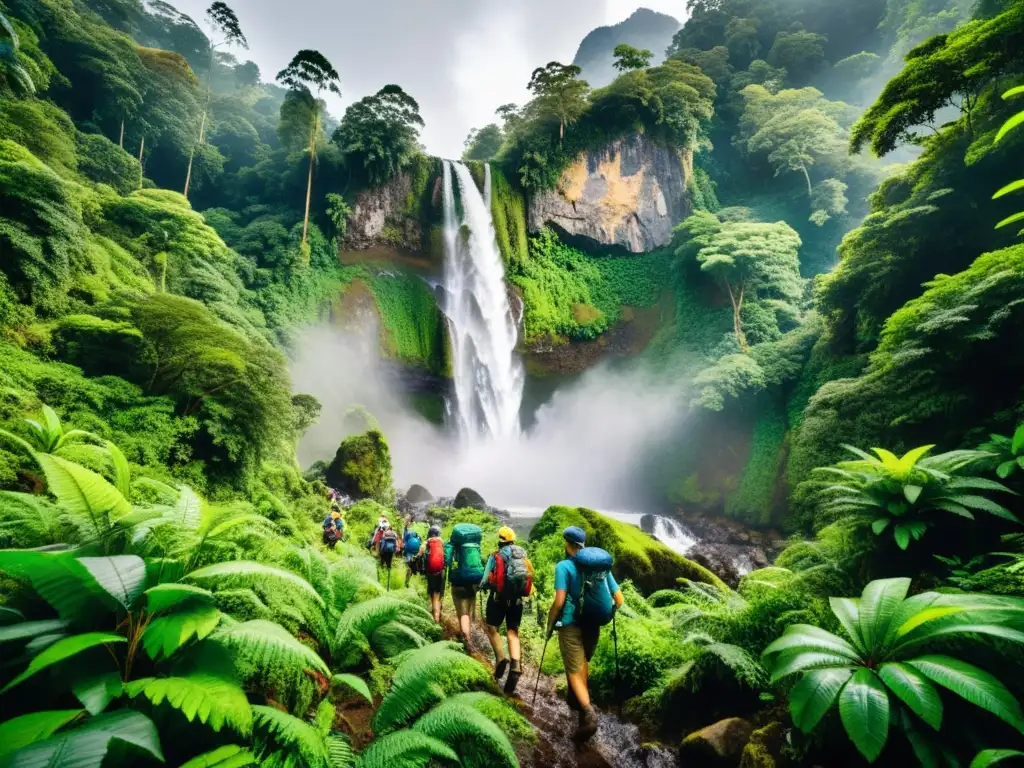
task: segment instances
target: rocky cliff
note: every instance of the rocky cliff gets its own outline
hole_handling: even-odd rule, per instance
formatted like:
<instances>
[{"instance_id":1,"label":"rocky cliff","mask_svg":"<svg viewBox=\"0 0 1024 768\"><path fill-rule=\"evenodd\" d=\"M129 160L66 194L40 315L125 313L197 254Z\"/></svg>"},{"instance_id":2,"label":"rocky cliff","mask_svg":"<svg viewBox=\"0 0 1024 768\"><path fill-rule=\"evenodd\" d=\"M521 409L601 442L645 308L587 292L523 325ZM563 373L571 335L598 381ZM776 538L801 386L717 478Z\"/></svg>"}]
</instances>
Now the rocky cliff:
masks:
<instances>
[{"instance_id":1,"label":"rocky cliff","mask_svg":"<svg viewBox=\"0 0 1024 768\"><path fill-rule=\"evenodd\" d=\"M640 49L649 49L654 55L650 64L656 65L664 61L666 48L670 45L674 34L681 26L678 20L671 16L640 7L627 19L615 25L599 27L590 32L581 42L573 62L582 68L582 77L595 89L609 84L620 74L614 67L613 49L618 45L625 43Z\"/></svg>"},{"instance_id":2,"label":"rocky cliff","mask_svg":"<svg viewBox=\"0 0 1024 768\"><path fill-rule=\"evenodd\" d=\"M688 187L692 173L692 154L654 143L641 134L631 134L608 144L599 150L585 152L563 173L557 189L543 192L530 201L528 219L530 231L535 232L545 225L552 225L572 238L582 238L597 246L615 246L637 254L668 245L673 227L691 212Z\"/></svg>"}]
</instances>

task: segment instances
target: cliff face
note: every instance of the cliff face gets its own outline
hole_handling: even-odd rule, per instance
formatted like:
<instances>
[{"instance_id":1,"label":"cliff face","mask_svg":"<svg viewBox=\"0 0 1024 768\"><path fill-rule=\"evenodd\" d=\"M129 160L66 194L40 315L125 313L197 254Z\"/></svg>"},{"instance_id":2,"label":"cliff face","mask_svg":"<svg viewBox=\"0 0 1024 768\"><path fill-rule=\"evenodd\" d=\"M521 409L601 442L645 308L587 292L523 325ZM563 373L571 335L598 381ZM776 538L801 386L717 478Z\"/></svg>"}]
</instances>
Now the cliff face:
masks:
<instances>
[{"instance_id":1,"label":"cliff face","mask_svg":"<svg viewBox=\"0 0 1024 768\"><path fill-rule=\"evenodd\" d=\"M573 237L588 239L598 246L616 246L636 254L668 245L671 239L672 228L692 211L687 191L692 171L692 154L668 148L654 143L640 134L631 134L608 144L600 150L582 153L574 164L563 173L558 189L546 191L533 197L529 204L528 220L530 231L535 232L548 223Z\"/></svg>"}]
</instances>

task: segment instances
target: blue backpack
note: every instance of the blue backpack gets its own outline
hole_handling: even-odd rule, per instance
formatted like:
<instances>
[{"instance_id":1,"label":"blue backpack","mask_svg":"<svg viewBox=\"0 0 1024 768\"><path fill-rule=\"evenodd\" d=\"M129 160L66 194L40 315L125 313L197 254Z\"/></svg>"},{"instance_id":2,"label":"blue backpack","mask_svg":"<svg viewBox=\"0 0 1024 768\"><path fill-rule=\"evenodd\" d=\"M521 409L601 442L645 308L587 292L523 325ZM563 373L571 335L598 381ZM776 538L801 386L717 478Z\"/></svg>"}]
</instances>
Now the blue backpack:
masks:
<instances>
[{"instance_id":1,"label":"blue backpack","mask_svg":"<svg viewBox=\"0 0 1024 768\"><path fill-rule=\"evenodd\" d=\"M593 626L602 626L610 623L614 615L614 601L607 582L614 560L611 554L604 550L596 547L583 547L574 558L581 582L579 622Z\"/></svg>"},{"instance_id":2,"label":"blue backpack","mask_svg":"<svg viewBox=\"0 0 1024 768\"><path fill-rule=\"evenodd\" d=\"M382 554L389 554L393 555L397 550L398 536L391 528L383 533L379 545L379 552Z\"/></svg>"},{"instance_id":3,"label":"blue backpack","mask_svg":"<svg viewBox=\"0 0 1024 768\"><path fill-rule=\"evenodd\" d=\"M422 540L418 533L414 532L407 533L407 540L405 546L405 554L410 557L419 554L422 544Z\"/></svg>"}]
</instances>

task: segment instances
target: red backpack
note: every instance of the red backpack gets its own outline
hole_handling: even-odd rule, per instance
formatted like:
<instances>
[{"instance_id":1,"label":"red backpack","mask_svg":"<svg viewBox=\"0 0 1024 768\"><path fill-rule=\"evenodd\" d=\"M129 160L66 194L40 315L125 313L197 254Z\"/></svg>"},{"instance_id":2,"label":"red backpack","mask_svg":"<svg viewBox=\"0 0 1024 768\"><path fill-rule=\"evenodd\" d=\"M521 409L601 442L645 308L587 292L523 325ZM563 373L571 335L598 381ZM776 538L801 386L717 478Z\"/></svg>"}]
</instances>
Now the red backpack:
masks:
<instances>
[{"instance_id":1,"label":"red backpack","mask_svg":"<svg viewBox=\"0 0 1024 768\"><path fill-rule=\"evenodd\" d=\"M433 537L428 539L426 546L426 571L427 575L434 576L443 572L445 565L445 556L443 543L439 537Z\"/></svg>"},{"instance_id":2,"label":"red backpack","mask_svg":"<svg viewBox=\"0 0 1024 768\"><path fill-rule=\"evenodd\" d=\"M495 565L489 576L489 583L494 586L497 594L507 600L514 600L530 596L533 588L531 571L532 567L523 548L513 545L501 549L493 554Z\"/></svg>"}]
</instances>

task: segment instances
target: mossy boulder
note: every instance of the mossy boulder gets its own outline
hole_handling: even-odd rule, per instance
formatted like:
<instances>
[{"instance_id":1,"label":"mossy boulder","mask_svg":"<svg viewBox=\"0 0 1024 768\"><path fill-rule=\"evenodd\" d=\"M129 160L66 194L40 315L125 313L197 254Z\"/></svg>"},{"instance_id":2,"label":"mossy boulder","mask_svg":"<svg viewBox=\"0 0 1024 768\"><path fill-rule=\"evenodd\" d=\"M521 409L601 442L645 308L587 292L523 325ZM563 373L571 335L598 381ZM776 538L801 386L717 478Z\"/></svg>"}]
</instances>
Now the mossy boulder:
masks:
<instances>
[{"instance_id":1,"label":"mossy boulder","mask_svg":"<svg viewBox=\"0 0 1024 768\"><path fill-rule=\"evenodd\" d=\"M327 468L325 478L327 485L355 499L372 499L389 506L393 501L394 497L390 451L386 440L380 431L372 429L362 434L345 438L340 445L335 457Z\"/></svg>"},{"instance_id":2,"label":"mossy boulder","mask_svg":"<svg viewBox=\"0 0 1024 768\"><path fill-rule=\"evenodd\" d=\"M732 768L738 764L742 754L750 739L753 729L750 723L742 718L733 717L719 721L686 736L680 745L679 758L680 765L685 767L692 766L728 766Z\"/></svg>"},{"instance_id":3,"label":"mossy boulder","mask_svg":"<svg viewBox=\"0 0 1024 768\"><path fill-rule=\"evenodd\" d=\"M406 500L414 504L431 502L436 499L431 492L423 486L418 484L414 484L410 486L405 495Z\"/></svg>"},{"instance_id":4,"label":"mossy boulder","mask_svg":"<svg viewBox=\"0 0 1024 768\"><path fill-rule=\"evenodd\" d=\"M483 497L476 491L468 487L464 487L458 491L453 502L453 506L458 509L469 508L477 509L482 511L487 509L486 503Z\"/></svg>"},{"instance_id":5,"label":"mossy boulder","mask_svg":"<svg viewBox=\"0 0 1024 768\"><path fill-rule=\"evenodd\" d=\"M569 526L578 526L586 531L588 545L600 547L610 552L615 558L614 574L619 581L630 579L645 594L676 587L680 579L708 583L726 590L726 585L711 571L681 556L650 535L631 525L608 518L595 511L581 507L573 508L553 505L547 509L530 533L531 544L550 537L561 537L562 530Z\"/></svg>"},{"instance_id":6,"label":"mossy boulder","mask_svg":"<svg viewBox=\"0 0 1024 768\"><path fill-rule=\"evenodd\" d=\"M784 727L780 722L774 721L752 733L748 743L743 751L740 762L740 768L776 768L783 743Z\"/></svg>"}]
</instances>

